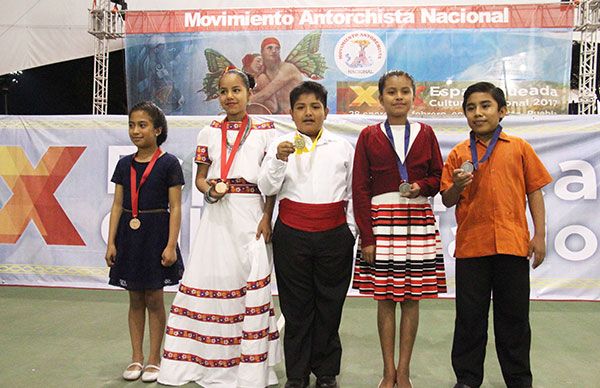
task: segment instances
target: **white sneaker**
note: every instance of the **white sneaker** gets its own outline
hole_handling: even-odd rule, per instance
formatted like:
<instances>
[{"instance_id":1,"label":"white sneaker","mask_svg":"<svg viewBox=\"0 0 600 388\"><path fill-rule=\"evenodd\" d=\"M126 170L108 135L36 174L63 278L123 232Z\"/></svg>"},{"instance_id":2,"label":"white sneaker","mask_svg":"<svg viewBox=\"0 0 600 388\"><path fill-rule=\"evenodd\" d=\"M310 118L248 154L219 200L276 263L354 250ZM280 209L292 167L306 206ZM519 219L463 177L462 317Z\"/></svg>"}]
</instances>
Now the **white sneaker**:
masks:
<instances>
[{"instance_id":1,"label":"white sneaker","mask_svg":"<svg viewBox=\"0 0 600 388\"><path fill-rule=\"evenodd\" d=\"M141 380L144 382L155 382L157 379L160 371L160 367L156 365L150 364L149 364L144 367L143 373L141 376ZM151 369L153 370L148 370Z\"/></svg>"},{"instance_id":2,"label":"white sneaker","mask_svg":"<svg viewBox=\"0 0 600 388\"><path fill-rule=\"evenodd\" d=\"M143 369L143 365L141 363L137 362L132 362L134 363L129 364L126 368L122 375L123 378L128 381L133 381L139 379L142 374ZM136 366L140 368L131 370L128 369L132 367Z\"/></svg>"}]
</instances>

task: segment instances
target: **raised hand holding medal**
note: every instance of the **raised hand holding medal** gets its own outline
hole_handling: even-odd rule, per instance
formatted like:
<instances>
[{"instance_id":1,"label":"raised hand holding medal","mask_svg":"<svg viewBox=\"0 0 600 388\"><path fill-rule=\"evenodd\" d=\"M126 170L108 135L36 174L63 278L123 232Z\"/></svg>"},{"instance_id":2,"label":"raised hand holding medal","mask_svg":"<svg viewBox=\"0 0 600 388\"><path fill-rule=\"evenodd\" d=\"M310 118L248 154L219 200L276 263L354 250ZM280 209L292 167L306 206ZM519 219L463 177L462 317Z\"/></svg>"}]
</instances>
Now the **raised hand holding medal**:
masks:
<instances>
[{"instance_id":1,"label":"raised hand holding medal","mask_svg":"<svg viewBox=\"0 0 600 388\"><path fill-rule=\"evenodd\" d=\"M475 133L471 130L469 144L471 156L471 160L464 161L458 169L454 170L453 175L453 181L455 186L461 191L471 184L480 164L485 162L490 158L500 136L502 128L499 124L494 131L483 157L479 160L477 152L477 139Z\"/></svg>"},{"instance_id":2,"label":"raised hand holding medal","mask_svg":"<svg viewBox=\"0 0 600 388\"><path fill-rule=\"evenodd\" d=\"M321 128L312 142L310 149L306 146L306 141L300 133L296 133L294 139L294 146L295 152L298 156L303 153L309 153L314 151L318 142L322 135L323 129Z\"/></svg>"},{"instance_id":3,"label":"raised hand holding medal","mask_svg":"<svg viewBox=\"0 0 600 388\"><path fill-rule=\"evenodd\" d=\"M297 152L302 151L306 148L305 140L299 135L297 133L294 139L294 147L296 151Z\"/></svg>"},{"instance_id":4,"label":"raised hand holding medal","mask_svg":"<svg viewBox=\"0 0 600 388\"><path fill-rule=\"evenodd\" d=\"M293 143L289 141L284 141L277 145L277 147L276 158L282 161L283 161L287 162L288 160L289 155L293 154L295 151L295 147Z\"/></svg>"},{"instance_id":5,"label":"raised hand holding medal","mask_svg":"<svg viewBox=\"0 0 600 388\"><path fill-rule=\"evenodd\" d=\"M469 161L466 161L461 165L460 169L464 171L462 172L469 173L473 173L475 169L473 163Z\"/></svg>"}]
</instances>

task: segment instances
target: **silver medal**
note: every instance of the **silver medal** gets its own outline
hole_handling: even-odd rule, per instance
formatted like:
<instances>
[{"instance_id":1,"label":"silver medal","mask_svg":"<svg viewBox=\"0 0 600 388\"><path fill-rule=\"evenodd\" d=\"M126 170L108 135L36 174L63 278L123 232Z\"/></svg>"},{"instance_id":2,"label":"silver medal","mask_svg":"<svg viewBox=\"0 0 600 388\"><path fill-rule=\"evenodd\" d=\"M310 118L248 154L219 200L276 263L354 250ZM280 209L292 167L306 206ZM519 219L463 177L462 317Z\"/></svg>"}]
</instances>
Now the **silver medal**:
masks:
<instances>
[{"instance_id":1,"label":"silver medal","mask_svg":"<svg viewBox=\"0 0 600 388\"><path fill-rule=\"evenodd\" d=\"M474 165L473 163L469 161L465 161L461 166L460 168L466 173L472 173L474 170Z\"/></svg>"},{"instance_id":2,"label":"silver medal","mask_svg":"<svg viewBox=\"0 0 600 388\"><path fill-rule=\"evenodd\" d=\"M404 182L399 185L399 191L402 195L403 194L410 192L411 188L411 184L407 183L408 182Z\"/></svg>"}]
</instances>

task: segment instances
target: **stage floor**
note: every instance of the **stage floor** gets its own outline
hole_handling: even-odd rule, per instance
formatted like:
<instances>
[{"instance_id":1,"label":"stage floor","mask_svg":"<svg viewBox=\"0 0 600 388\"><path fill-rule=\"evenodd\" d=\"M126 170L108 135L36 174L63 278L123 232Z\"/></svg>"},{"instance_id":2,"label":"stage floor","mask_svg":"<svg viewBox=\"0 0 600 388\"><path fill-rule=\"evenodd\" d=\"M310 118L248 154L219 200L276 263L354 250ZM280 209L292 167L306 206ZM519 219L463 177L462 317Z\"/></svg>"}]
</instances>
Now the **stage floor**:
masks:
<instances>
[{"instance_id":1,"label":"stage floor","mask_svg":"<svg viewBox=\"0 0 600 388\"><path fill-rule=\"evenodd\" d=\"M120 377L122 370L130 361L130 347L127 324L128 295L121 291L20 287L2 286L0 290L0 379L2 387L150 387L159 385L139 382L127 383ZM600 352L600 302L552 302L540 301L531 303L531 319L533 335L532 360L535 387L562 387L591 388L599 386L600 376L599 360ZM339 380L342 388L365 388L376 387L380 377L382 366L376 327L376 303L369 298L347 298L341 329L343 349L342 371ZM421 302L420 326L411 367L414 388L453 387L454 380L450 362L450 352L454 315L454 301L449 299ZM493 335L491 327L483 387L504 387L493 344ZM276 370L283 387L285 380L284 365L280 364ZM165 303L170 304L174 294L166 294ZM199 387L195 383L185 387ZM310 384L314 387L314 376Z\"/></svg>"}]
</instances>

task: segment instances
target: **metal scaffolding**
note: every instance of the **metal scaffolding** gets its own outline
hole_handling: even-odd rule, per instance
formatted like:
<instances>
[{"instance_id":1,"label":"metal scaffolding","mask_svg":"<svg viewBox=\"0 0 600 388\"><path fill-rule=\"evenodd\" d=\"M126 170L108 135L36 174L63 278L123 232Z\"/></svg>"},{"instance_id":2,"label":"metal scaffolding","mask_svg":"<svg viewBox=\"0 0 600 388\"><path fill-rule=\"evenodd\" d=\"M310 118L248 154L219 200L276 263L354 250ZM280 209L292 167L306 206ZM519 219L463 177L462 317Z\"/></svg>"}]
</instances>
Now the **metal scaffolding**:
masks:
<instances>
[{"instance_id":1,"label":"metal scaffolding","mask_svg":"<svg viewBox=\"0 0 600 388\"><path fill-rule=\"evenodd\" d=\"M600 0L582 0L578 6L576 25L575 30L581 32L580 58L579 71L579 91L578 114L593 114L598 113L598 109L597 86L596 81L598 57L597 37L597 33L600 28Z\"/></svg>"},{"instance_id":2,"label":"metal scaffolding","mask_svg":"<svg viewBox=\"0 0 600 388\"><path fill-rule=\"evenodd\" d=\"M95 44L94 69L93 80L93 114L98 114L106 115L108 102L108 81L109 59L109 41L124 37L124 11L111 7L111 0L94 0L90 10L88 32L96 37Z\"/></svg>"}]
</instances>

